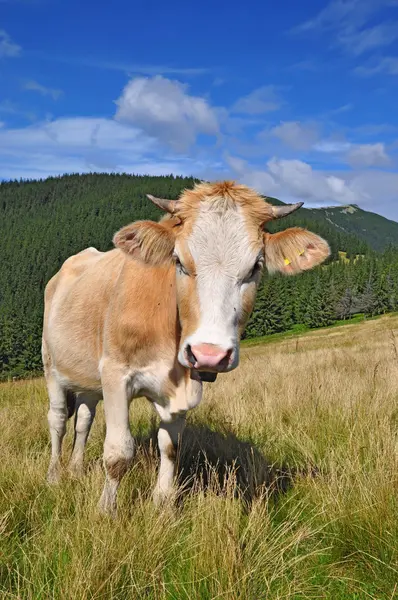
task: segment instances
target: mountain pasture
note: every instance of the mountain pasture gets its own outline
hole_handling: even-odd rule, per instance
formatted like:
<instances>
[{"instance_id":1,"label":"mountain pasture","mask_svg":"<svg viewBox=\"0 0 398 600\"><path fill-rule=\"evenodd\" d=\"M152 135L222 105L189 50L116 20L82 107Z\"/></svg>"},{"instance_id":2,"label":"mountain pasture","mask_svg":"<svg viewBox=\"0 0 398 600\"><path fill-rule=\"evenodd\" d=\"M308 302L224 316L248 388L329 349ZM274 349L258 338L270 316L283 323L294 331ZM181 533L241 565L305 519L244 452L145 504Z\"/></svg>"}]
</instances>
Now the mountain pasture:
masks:
<instances>
[{"instance_id":1,"label":"mountain pasture","mask_svg":"<svg viewBox=\"0 0 398 600\"><path fill-rule=\"evenodd\" d=\"M175 509L155 509L150 496L156 477L158 462L155 439L156 423L150 406L143 398L133 401L130 411L132 432L137 442L135 463L120 488L118 517L114 520L99 516L96 508L104 478L101 460L105 426L101 404L87 446L86 475L80 480L65 476L59 487L49 487L44 479L49 460L48 405L43 379L0 384L0 597L10 599L179 599L294 599L314 598L391 600L398 597L398 316L385 316L376 320L317 331L243 349L241 366L232 373L220 376L215 384L206 384L203 403L191 413L179 453L180 494ZM72 443L72 428L70 422L63 455L68 457Z\"/></svg>"}]
</instances>

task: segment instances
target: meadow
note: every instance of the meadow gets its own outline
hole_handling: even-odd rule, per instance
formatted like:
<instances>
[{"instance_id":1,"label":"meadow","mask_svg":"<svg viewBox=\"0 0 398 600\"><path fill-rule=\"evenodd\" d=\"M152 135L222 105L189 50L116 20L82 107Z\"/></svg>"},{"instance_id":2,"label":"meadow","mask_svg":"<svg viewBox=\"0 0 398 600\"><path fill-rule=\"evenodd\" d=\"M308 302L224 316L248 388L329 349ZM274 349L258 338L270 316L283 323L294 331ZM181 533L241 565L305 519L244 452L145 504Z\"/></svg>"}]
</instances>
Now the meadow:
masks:
<instances>
[{"instance_id":1,"label":"meadow","mask_svg":"<svg viewBox=\"0 0 398 600\"><path fill-rule=\"evenodd\" d=\"M0 384L0 598L37 600L60 599L252 600L321 599L350 600L398 598L398 316L386 316L376 320L312 332L243 348L240 368L206 385L203 403L191 413L179 452L180 493L176 508L155 509L150 498L157 472L156 419L146 399L134 400L131 406L131 428L137 442L135 463L120 488L118 517L114 520L98 515L96 506L103 486L102 453L104 422L101 404L89 439L86 456L86 475L80 481L66 476L58 487L49 487L44 480L49 459L46 390L42 379ZM68 458L73 435L70 421L63 455Z\"/></svg>"}]
</instances>

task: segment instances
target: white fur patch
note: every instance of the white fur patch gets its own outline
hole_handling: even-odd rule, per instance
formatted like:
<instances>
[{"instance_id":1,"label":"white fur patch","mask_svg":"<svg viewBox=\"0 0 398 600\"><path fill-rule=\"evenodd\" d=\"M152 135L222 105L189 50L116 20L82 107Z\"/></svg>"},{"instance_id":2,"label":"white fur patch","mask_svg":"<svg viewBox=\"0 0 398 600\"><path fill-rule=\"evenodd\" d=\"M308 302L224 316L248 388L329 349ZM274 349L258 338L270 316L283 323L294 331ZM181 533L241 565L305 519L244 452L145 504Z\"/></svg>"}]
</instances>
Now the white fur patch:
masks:
<instances>
[{"instance_id":1,"label":"white fur patch","mask_svg":"<svg viewBox=\"0 0 398 600\"><path fill-rule=\"evenodd\" d=\"M226 351L233 348L234 364L238 359L238 325L242 310L242 300L247 278L255 263L261 246L254 248L250 241L244 216L240 210L231 208L221 212L214 207L203 204L188 241L188 246L196 267L196 285L199 298L200 320L197 330L184 341L181 347L179 359L184 361L184 349L188 344L192 346L203 343L214 344Z\"/></svg>"}]
</instances>

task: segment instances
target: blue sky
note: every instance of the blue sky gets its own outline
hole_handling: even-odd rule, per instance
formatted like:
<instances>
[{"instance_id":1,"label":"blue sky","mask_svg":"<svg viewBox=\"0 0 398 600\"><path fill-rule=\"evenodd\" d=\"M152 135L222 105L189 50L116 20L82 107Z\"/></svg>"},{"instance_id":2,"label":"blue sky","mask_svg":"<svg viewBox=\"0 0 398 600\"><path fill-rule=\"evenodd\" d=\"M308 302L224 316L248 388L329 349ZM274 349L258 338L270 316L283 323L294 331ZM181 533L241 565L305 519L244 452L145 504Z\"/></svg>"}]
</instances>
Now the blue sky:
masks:
<instances>
[{"instance_id":1,"label":"blue sky","mask_svg":"<svg viewBox=\"0 0 398 600\"><path fill-rule=\"evenodd\" d=\"M70 172L115 171L135 173L194 175L205 179L234 178L285 201L303 200L308 207L354 203L398 220L398 0L297 0L226 2L203 0L199 3L123 1L0 0L0 178L39 178Z\"/></svg>"}]
</instances>

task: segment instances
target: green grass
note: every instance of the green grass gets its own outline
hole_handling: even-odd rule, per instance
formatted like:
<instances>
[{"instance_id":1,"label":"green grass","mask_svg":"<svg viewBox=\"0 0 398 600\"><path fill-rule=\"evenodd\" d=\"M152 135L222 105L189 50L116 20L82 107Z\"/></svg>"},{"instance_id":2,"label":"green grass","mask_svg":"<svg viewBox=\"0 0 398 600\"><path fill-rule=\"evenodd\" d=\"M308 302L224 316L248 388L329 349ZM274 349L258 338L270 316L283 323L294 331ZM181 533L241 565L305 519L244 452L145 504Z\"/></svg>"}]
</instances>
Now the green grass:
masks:
<instances>
[{"instance_id":1,"label":"green grass","mask_svg":"<svg viewBox=\"0 0 398 600\"><path fill-rule=\"evenodd\" d=\"M104 430L102 407L98 412L87 448L87 473L81 481L65 477L59 487L48 487L45 480L50 448L46 421L47 401L43 380L0 384L0 599L157 599L162 600L227 599L252 600L273 599L391 600L398 597L398 354L398 317L386 317L358 324L314 332L294 339L284 338L275 343L243 348L241 364L236 371L218 378L216 384L206 384L203 403L192 412L179 454L179 477L187 482L176 509L155 510L150 497L158 466L158 455L154 447L155 430L151 407L142 398L132 402L131 427L137 442L136 461L120 488L119 513L115 520L99 517L96 507L103 483L101 459ZM70 452L72 431L67 432L65 458Z\"/></svg>"},{"instance_id":2,"label":"green grass","mask_svg":"<svg viewBox=\"0 0 398 600\"><path fill-rule=\"evenodd\" d=\"M283 339L295 337L321 330L328 330L337 327L359 324L365 321L370 321L382 318L394 317L398 313L390 313L386 315L379 315L371 317L365 315L360 312L349 319L341 320L337 320L329 326L318 328L310 328L303 324L294 325L290 330L278 333L255 337L243 340L241 343L243 347L248 347L281 341Z\"/></svg>"}]
</instances>

